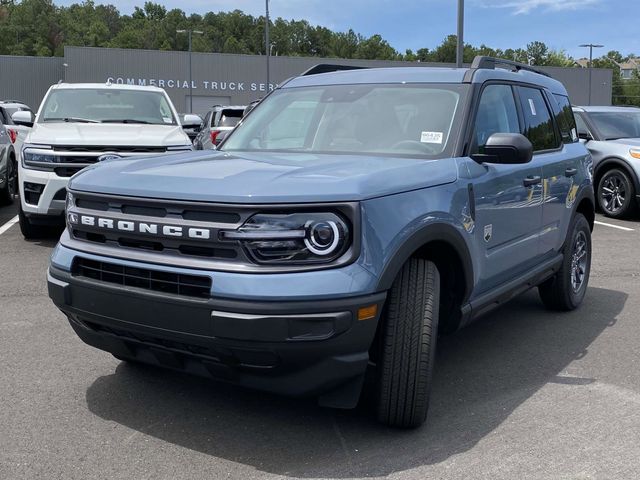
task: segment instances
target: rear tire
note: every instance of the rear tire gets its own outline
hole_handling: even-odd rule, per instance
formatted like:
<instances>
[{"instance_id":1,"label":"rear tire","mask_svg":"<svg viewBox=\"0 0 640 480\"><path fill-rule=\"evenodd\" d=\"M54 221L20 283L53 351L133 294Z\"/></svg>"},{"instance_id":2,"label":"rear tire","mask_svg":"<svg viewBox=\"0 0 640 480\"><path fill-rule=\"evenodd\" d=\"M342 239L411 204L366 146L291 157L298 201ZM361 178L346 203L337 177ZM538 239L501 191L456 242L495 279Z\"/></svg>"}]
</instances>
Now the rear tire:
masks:
<instances>
[{"instance_id":1,"label":"rear tire","mask_svg":"<svg viewBox=\"0 0 640 480\"><path fill-rule=\"evenodd\" d=\"M378 365L377 392L377 416L379 421L390 426L407 428L420 426L425 420L427 415L436 345L439 308L440 286L439 273L434 263L423 259L411 258L404 266L398 275L390 291L386 306L382 327L381 350Z\"/></svg>"},{"instance_id":2,"label":"rear tire","mask_svg":"<svg viewBox=\"0 0 640 480\"><path fill-rule=\"evenodd\" d=\"M44 226L40 225L36 225L32 224L22 209L22 207L20 204L19 213L19 221L20 229L25 239L29 240L34 239L39 239L45 237L47 234L47 230Z\"/></svg>"},{"instance_id":3,"label":"rear tire","mask_svg":"<svg viewBox=\"0 0 640 480\"><path fill-rule=\"evenodd\" d=\"M588 221L581 213L577 213L574 217L569 229L567 240L564 249L564 256L561 268L555 276L538 286L540 299L549 310L570 311L575 309L581 304L587 289L590 273L592 245L591 240L591 232Z\"/></svg>"}]
</instances>

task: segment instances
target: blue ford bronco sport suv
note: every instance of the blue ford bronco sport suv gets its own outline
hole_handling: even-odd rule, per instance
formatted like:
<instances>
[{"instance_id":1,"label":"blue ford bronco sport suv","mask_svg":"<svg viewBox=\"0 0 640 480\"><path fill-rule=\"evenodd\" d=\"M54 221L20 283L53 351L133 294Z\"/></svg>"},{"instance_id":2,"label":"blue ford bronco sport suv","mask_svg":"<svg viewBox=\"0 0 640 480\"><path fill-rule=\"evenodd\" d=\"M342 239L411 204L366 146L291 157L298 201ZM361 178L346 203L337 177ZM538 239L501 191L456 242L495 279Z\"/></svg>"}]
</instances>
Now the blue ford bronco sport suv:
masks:
<instances>
[{"instance_id":1,"label":"blue ford bronco sport suv","mask_svg":"<svg viewBox=\"0 0 640 480\"><path fill-rule=\"evenodd\" d=\"M374 400L379 420L392 426L419 426L426 418L438 332L455 330L524 291L537 286L546 307L567 311L578 307L585 295L590 270L594 201L591 158L578 138L567 92L560 83L524 65L479 56L469 69L421 68L356 69L321 73L316 68L281 85L244 118L218 150L151 158L113 160L82 170L69 183L66 214L67 228L52 254L48 276L49 294L82 340L123 360L143 362L288 395L317 397L321 405L349 409L357 404L369 372L364 395Z\"/></svg>"}]
</instances>

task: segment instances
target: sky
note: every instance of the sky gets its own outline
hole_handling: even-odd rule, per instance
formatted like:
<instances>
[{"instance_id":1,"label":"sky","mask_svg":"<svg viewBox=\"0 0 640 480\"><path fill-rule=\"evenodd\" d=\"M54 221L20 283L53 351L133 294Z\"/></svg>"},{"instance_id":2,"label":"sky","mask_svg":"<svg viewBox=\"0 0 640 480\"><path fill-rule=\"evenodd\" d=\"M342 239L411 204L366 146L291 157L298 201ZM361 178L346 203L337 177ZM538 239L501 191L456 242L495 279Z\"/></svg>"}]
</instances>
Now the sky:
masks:
<instances>
[{"instance_id":1,"label":"sky","mask_svg":"<svg viewBox=\"0 0 640 480\"><path fill-rule=\"evenodd\" d=\"M611 50L618 50L624 54L634 53L640 56L640 37L635 30L635 20L640 17L640 0L465 0L465 42L478 46L483 43L494 48L519 48L534 40L542 41L552 48L565 51L576 59L588 55L588 49L577 47L585 43L604 44L604 48L594 51L594 56L599 56ZM457 0L269 0L271 18L300 19L338 31L351 29L366 36L379 33L398 51L403 52L407 49L435 48L446 35L456 33ZM265 8L265 0L154 0L169 9L180 8L188 14L238 9L253 15L263 15ZM96 3L112 3L123 13L130 14L135 6L142 6L145 0L97 0ZM57 0L56 4L67 5L81 0Z\"/></svg>"}]
</instances>

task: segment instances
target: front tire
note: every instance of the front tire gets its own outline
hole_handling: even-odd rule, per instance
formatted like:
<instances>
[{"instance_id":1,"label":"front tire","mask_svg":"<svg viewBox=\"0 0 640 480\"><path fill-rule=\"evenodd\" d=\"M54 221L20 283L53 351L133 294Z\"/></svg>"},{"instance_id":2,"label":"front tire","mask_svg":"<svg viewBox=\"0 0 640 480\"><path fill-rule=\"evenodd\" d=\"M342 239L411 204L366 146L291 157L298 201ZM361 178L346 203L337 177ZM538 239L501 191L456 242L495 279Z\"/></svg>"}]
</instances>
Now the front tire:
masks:
<instances>
[{"instance_id":1,"label":"front tire","mask_svg":"<svg viewBox=\"0 0 640 480\"><path fill-rule=\"evenodd\" d=\"M539 286L539 293L542 301L547 308L552 310L569 311L576 309L581 303L586 293L590 272L592 247L590 227L585 217L578 212L574 218L569 229L569 234L565 245L562 266L556 275Z\"/></svg>"},{"instance_id":2,"label":"front tire","mask_svg":"<svg viewBox=\"0 0 640 480\"><path fill-rule=\"evenodd\" d=\"M630 216L635 211L635 190L634 185L629 175L622 169L615 168L605 172L598 183L597 191L598 201L600 208L605 215L614 218L622 218Z\"/></svg>"},{"instance_id":3,"label":"front tire","mask_svg":"<svg viewBox=\"0 0 640 480\"><path fill-rule=\"evenodd\" d=\"M20 204L19 213L19 223L21 232L25 239L29 240L34 239L39 239L45 237L47 233L47 231L45 227L41 225L34 225L25 214Z\"/></svg>"},{"instance_id":4,"label":"front tire","mask_svg":"<svg viewBox=\"0 0 640 480\"><path fill-rule=\"evenodd\" d=\"M386 304L382 327L381 350L378 365L377 394L377 416L379 421L390 426L399 427L418 427L425 421L427 415L436 345L439 308L440 286L440 276L435 264L424 259L412 258L404 266L394 282Z\"/></svg>"},{"instance_id":5,"label":"front tire","mask_svg":"<svg viewBox=\"0 0 640 480\"><path fill-rule=\"evenodd\" d=\"M15 160L11 155L7 160L7 166L5 170L4 187L0 192L0 203L3 205L9 205L13 203L17 190L17 168Z\"/></svg>"}]
</instances>

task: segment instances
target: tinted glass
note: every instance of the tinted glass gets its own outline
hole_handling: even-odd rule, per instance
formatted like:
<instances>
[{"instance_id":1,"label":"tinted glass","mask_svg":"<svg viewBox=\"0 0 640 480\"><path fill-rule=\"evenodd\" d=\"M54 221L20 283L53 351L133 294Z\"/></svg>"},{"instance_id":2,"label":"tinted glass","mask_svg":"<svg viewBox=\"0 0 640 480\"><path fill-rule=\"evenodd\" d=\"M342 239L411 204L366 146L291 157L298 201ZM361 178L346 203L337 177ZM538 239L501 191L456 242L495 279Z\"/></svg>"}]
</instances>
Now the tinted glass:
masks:
<instances>
[{"instance_id":1,"label":"tinted glass","mask_svg":"<svg viewBox=\"0 0 640 480\"><path fill-rule=\"evenodd\" d=\"M476 118L474 138L475 145L471 153L481 153L484 146L491 135L495 133L521 133L517 111L512 89L509 85L489 85L483 90Z\"/></svg>"},{"instance_id":2,"label":"tinted glass","mask_svg":"<svg viewBox=\"0 0 640 480\"><path fill-rule=\"evenodd\" d=\"M224 109L221 113L220 121L219 122L219 126L223 126L232 127L236 125L241 119L243 115L244 109Z\"/></svg>"},{"instance_id":3,"label":"tinted glass","mask_svg":"<svg viewBox=\"0 0 640 480\"><path fill-rule=\"evenodd\" d=\"M43 122L64 121L80 122L85 121L93 122L124 123L142 123L172 125L177 125L176 120L164 94L160 92L133 90L120 90L116 88L105 88L103 89L61 89L52 91L48 96L42 110L39 121Z\"/></svg>"},{"instance_id":4,"label":"tinted glass","mask_svg":"<svg viewBox=\"0 0 640 480\"><path fill-rule=\"evenodd\" d=\"M558 148L560 145L559 139L557 139L554 130L554 125L546 103L541 91L537 89L524 87L518 87L525 121L525 136L531 141L534 151L538 151Z\"/></svg>"},{"instance_id":5,"label":"tinted glass","mask_svg":"<svg viewBox=\"0 0 640 480\"><path fill-rule=\"evenodd\" d=\"M571 105L568 97L561 95L553 94L557 104L553 105L556 121L560 130L563 143L572 143L578 140L576 127L576 123Z\"/></svg>"},{"instance_id":6,"label":"tinted glass","mask_svg":"<svg viewBox=\"0 0 640 480\"><path fill-rule=\"evenodd\" d=\"M451 143L452 126L458 111L461 93L467 89L467 85L330 85L282 89L272 93L228 138L222 150L286 150L322 152L401 154L425 156L440 156Z\"/></svg>"},{"instance_id":7,"label":"tinted glass","mask_svg":"<svg viewBox=\"0 0 640 480\"><path fill-rule=\"evenodd\" d=\"M631 111L625 112L593 112L588 114L595 127L604 139L609 140L621 138L640 138L640 111Z\"/></svg>"},{"instance_id":8,"label":"tinted glass","mask_svg":"<svg viewBox=\"0 0 640 480\"><path fill-rule=\"evenodd\" d=\"M590 131L580 114L576 114L575 117L577 130L579 135L583 136L584 135L590 135Z\"/></svg>"}]
</instances>

